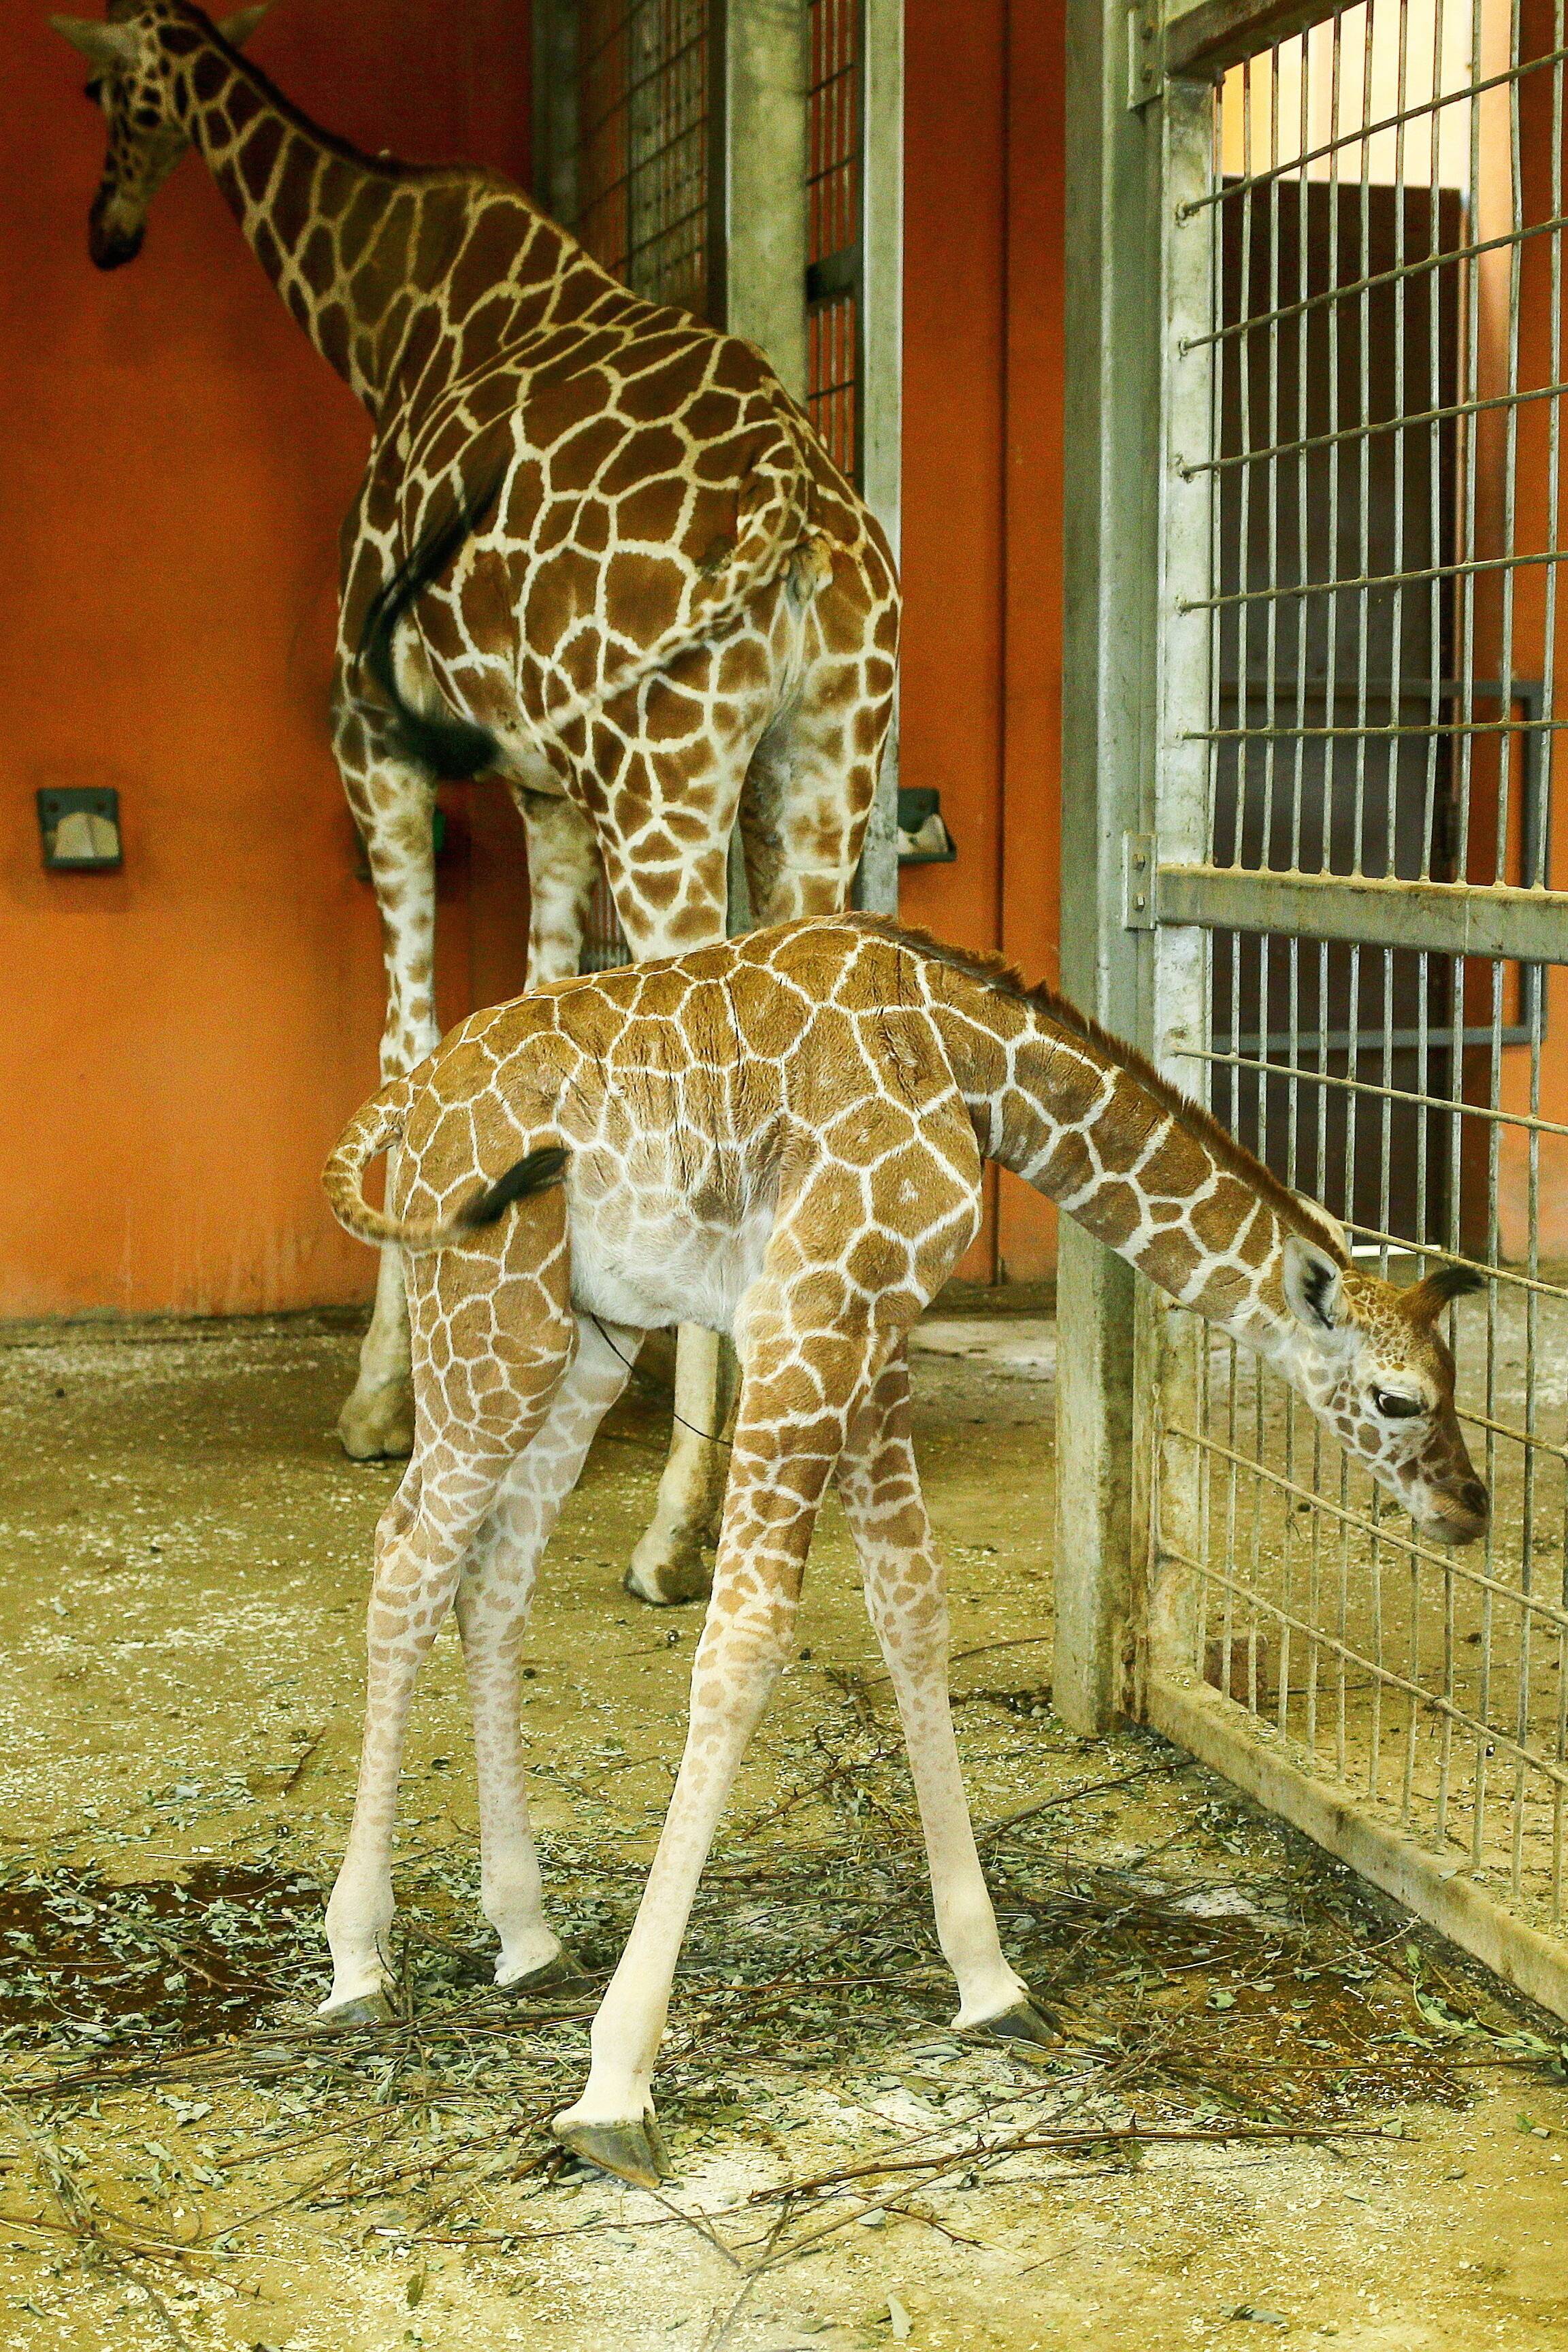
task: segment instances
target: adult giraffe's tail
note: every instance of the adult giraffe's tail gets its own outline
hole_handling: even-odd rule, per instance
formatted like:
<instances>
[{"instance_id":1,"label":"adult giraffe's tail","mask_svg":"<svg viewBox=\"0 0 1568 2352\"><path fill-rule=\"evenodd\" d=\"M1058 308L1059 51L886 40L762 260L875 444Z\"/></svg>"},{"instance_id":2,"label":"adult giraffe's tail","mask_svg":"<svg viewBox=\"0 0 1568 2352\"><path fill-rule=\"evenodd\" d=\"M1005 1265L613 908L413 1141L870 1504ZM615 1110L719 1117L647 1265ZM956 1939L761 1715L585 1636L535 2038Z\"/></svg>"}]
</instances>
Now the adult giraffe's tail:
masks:
<instances>
[{"instance_id":1,"label":"adult giraffe's tail","mask_svg":"<svg viewBox=\"0 0 1568 2352\"><path fill-rule=\"evenodd\" d=\"M560 1182L568 1155L561 1146L543 1146L524 1156L508 1172L445 1221L396 1220L364 1201L361 1181L365 1165L377 1153L400 1140L415 1092L413 1080L405 1076L390 1081L354 1115L328 1159L321 1181L337 1221L357 1237L373 1244L395 1244L416 1253L448 1246L497 1222L510 1203Z\"/></svg>"},{"instance_id":2,"label":"adult giraffe's tail","mask_svg":"<svg viewBox=\"0 0 1568 2352\"><path fill-rule=\"evenodd\" d=\"M812 473L805 440L811 427L788 406L769 406L770 437L752 454L737 496L735 538L717 540L704 559L679 615L660 635L599 682L567 697L547 711L550 726L555 730L608 703L667 665L679 651L730 625L754 593L789 568L793 599L804 605L832 573L829 541L809 529ZM447 570L463 544L488 518L500 495L508 467L502 466L477 494L421 532L404 562L373 599L362 634L358 659L392 709L399 749L439 780L466 781L498 761L500 747L489 728L453 713L421 713L407 703L397 682L395 634L424 592Z\"/></svg>"}]
</instances>

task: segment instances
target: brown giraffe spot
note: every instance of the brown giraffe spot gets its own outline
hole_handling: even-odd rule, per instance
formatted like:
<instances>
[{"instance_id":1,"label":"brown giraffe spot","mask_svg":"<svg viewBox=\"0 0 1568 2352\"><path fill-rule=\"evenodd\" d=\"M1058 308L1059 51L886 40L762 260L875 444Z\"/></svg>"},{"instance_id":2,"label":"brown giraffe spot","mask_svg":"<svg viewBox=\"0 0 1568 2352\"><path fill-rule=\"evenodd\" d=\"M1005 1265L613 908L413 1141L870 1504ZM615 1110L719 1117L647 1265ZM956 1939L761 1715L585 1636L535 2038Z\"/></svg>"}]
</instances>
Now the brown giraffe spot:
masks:
<instances>
[{"instance_id":1,"label":"brown giraffe spot","mask_svg":"<svg viewBox=\"0 0 1568 2352\"><path fill-rule=\"evenodd\" d=\"M482 207L475 218L447 282L448 315L459 320L499 282L506 282L516 248L516 219L513 201L510 198Z\"/></svg>"},{"instance_id":2,"label":"brown giraffe spot","mask_svg":"<svg viewBox=\"0 0 1568 2352\"><path fill-rule=\"evenodd\" d=\"M1201 1254L1183 1231L1173 1230L1160 1234L1140 1256L1139 1264L1148 1276L1175 1296L1184 1294L1192 1278L1203 1262Z\"/></svg>"},{"instance_id":3,"label":"brown giraffe spot","mask_svg":"<svg viewBox=\"0 0 1568 2352\"><path fill-rule=\"evenodd\" d=\"M1095 1163L1088 1145L1081 1135L1070 1131L1062 1135L1042 1166L1040 1177L1041 1186L1054 1198L1073 1200L1094 1175Z\"/></svg>"},{"instance_id":4,"label":"brown giraffe spot","mask_svg":"<svg viewBox=\"0 0 1568 2352\"><path fill-rule=\"evenodd\" d=\"M318 224L308 237L300 260L301 272L311 290L318 296L324 294L332 282L336 268L335 247L331 233L324 226Z\"/></svg>"},{"instance_id":5,"label":"brown giraffe spot","mask_svg":"<svg viewBox=\"0 0 1568 2352\"><path fill-rule=\"evenodd\" d=\"M257 257L267 274L276 279L280 274L283 257L267 221L263 220L257 225L253 233L253 244Z\"/></svg>"},{"instance_id":6,"label":"brown giraffe spot","mask_svg":"<svg viewBox=\"0 0 1568 2352\"><path fill-rule=\"evenodd\" d=\"M298 137L289 141L270 205L270 224L284 251L295 249L311 215L311 184L314 160L307 144Z\"/></svg>"},{"instance_id":7,"label":"brown giraffe spot","mask_svg":"<svg viewBox=\"0 0 1568 2352\"><path fill-rule=\"evenodd\" d=\"M1218 1256L1229 1250L1241 1223L1250 1213L1250 1200L1237 1178L1223 1172L1210 1195L1195 1204L1189 1221L1192 1232L1202 1245Z\"/></svg>"},{"instance_id":8,"label":"brown giraffe spot","mask_svg":"<svg viewBox=\"0 0 1568 2352\"><path fill-rule=\"evenodd\" d=\"M612 419L602 416L590 416L551 446L545 454L546 478L551 490L556 494L600 488L600 473L618 449L620 436Z\"/></svg>"},{"instance_id":9,"label":"brown giraffe spot","mask_svg":"<svg viewBox=\"0 0 1568 2352\"><path fill-rule=\"evenodd\" d=\"M264 102L259 93L243 79L236 79L231 85L226 102L226 109L231 136L237 136L264 110Z\"/></svg>"}]
</instances>

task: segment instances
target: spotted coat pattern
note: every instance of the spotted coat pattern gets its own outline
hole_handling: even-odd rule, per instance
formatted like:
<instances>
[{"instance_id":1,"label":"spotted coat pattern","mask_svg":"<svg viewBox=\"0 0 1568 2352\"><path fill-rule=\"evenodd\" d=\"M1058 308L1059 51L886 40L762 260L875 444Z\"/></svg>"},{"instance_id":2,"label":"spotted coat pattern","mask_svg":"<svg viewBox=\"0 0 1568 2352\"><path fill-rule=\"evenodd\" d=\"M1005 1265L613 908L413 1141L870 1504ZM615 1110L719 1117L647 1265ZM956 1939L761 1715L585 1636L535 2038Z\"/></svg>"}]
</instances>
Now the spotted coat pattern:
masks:
<instances>
[{"instance_id":1,"label":"spotted coat pattern","mask_svg":"<svg viewBox=\"0 0 1568 2352\"><path fill-rule=\"evenodd\" d=\"M751 1732L791 1650L807 1549L826 1482L836 1477L861 1558L868 1603L897 1693L928 1846L939 1937L959 1983L961 2027L1029 2017L1026 1990L1003 1955L970 1827L946 1696L946 1601L911 1451L904 1339L977 1230L984 1159L1013 1168L1173 1296L1264 1355L1433 1536L1468 1540L1487 1511L1453 1412L1453 1360L1433 1328L1441 1296L1351 1272L1340 1235L1125 1047L1006 970L866 916L799 921L677 959L560 984L465 1021L428 1061L377 1095L347 1129L325 1173L333 1211L362 1238L407 1249L417 1416L415 1456L377 1537L365 1751L348 1853L328 1911L337 2011L374 1997L383 1979L397 1759L417 1664L456 1599L480 1728L487 1910L501 1934L503 1982L555 1963L524 1814L513 1664L542 1544L645 1329L687 1317L734 1334L742 1380L715 1581L693 1670L687 1747L632 1937L595 2021L589 2084L558 2127L582 2151L637 2179L658 2175L648 2089L672 1974L700 1868ZM477 1226L471 1204L529 1153L563 1152L565 1178ZM366 1206L360 1176L370 1156L402 1145L386 1211Z\"/></svg>"}]
</instances>

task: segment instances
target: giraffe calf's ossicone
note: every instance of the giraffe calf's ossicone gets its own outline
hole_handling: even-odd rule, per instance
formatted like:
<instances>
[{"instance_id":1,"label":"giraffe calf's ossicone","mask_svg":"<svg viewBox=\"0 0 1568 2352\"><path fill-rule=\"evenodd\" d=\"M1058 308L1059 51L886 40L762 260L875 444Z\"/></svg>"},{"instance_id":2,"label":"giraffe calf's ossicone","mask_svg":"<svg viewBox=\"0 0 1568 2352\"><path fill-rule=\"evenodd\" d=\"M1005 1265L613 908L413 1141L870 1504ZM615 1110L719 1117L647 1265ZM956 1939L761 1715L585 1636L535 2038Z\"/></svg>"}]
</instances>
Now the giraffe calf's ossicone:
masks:
<instances>
[{"instance_id":1,"label":"giraffe calf's ossicone","mask_svg":"<svg viewBox=\"0 0 1568 2352\"><path fill-rule=\"evenodd\" d=\"M793 923L683 957L563 982L471 1018L353 1120L326 1169L328 1197L350 1231L405 1247L419 1421L415 1454L377 1532L365 1734L353 1827L327 1918L334 1970L328 2013L360 2017L383 1996L395 1784L414 1676L447 1607L456 1606L476 1721L485 1910L501 1939L499 1981L538 1984L566 1964L543 1914L519 1734L517 1659L540 1551L647 1330L683 1320L734 1333L742 1374L714 1586L693 1666L687 1740L667 1820L630 1937L594 2021L588 2084L555 2128L581 2154L631 2180L656 2180L665 2165L650 2087L676 1961L700 1874L752 1731L794 1645L796 1607L819 1502L835 1479L859 1556L867 1602L898 1702L926 1842L938 1937L958 1985L960 2029L1046 2040L1051 2031L1003 1952L971 1827L948 1702L945 1593L910 1444L905 1336L978 1229L983 1152L1021 1174L1187 1306L1263 1354L1428 1532L1464 1541L1485 1526L1485 1505L1453 1409L1453 1362L1434 1321L1464 1276L1446 1269L1407 1293L1352 1268L1342 1236L1128 1048L1008 970L865 916ZM364 1203L361 1171L376 1150L397 1148L384 1212Z\"/></svg>"}]
</instances>

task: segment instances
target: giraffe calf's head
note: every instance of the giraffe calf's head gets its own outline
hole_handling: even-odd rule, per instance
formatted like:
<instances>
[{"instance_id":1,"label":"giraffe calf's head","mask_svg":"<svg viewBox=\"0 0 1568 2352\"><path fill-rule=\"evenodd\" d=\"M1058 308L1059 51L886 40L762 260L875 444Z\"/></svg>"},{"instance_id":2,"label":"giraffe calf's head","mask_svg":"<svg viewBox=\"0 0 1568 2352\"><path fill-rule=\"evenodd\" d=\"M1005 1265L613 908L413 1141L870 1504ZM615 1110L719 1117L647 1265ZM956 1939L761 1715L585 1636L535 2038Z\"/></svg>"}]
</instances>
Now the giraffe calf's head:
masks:
<instances>
[{"instance_id":1,"label":"giraffe calf's head","mask_svg":"<svg viewBox=\"0 0 1568 2352\"><path fill-rule=\"evenodd\" d=\"M187 46L195 46L203 30L215 30L232 48L240 45L266 12L267 0L207 28L196 12L174 0L110 0L109 17L103 20L52 16L49 23L88 59L91 71L85 93L106 115L109 146L102 177L89 211L89 257L100 269L113 269L134 258L141 247L149 205L191 142L168 67L178 41L166 37L179 25Z\"/></svg>"},{"instance_id":2,"label":"giraffe calf's head","mask_svg":"<svg viewBox=\"0 0 1568 2352\"><path fill-rule=\"evenodd\" d=\"M1436 1321L1451 1299L1480 1287L1480 1276L1463 1267L1444 1266L1403 1291L1376 1276L1354 1272L1308 1238L1291 1233L1286 1237L1280 1279L1297 1327L1289 1370L1294 1384L1345 1448L1409 1511L1423 1537L1449 1546L1468 1543L1485 1533L1490 1514L1488 1491L1475 1473L1455 1411L1455 1360Z\"/></svg>"}]
</instances>

